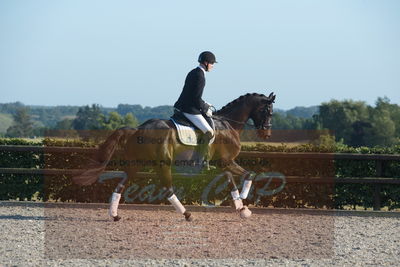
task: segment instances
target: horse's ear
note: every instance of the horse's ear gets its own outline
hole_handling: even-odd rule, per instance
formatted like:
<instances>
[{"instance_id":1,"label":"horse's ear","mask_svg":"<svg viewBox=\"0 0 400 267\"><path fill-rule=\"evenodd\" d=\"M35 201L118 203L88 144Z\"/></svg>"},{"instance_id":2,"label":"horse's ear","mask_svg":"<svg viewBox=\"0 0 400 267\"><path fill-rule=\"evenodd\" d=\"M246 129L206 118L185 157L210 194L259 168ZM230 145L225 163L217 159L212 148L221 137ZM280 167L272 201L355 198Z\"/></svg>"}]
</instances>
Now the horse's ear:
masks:
<instances>
[{"instance_id":1,"label":"horse's ear","mask_svg":"<svg viewBox=\"0 0 400 267\"><path fill-rule=\"evenodd\" d=\"M273 103L276 97L276 94L275 96L273 92L272 91L268 97L269 100Z\"/></svg>"}]
</instances>

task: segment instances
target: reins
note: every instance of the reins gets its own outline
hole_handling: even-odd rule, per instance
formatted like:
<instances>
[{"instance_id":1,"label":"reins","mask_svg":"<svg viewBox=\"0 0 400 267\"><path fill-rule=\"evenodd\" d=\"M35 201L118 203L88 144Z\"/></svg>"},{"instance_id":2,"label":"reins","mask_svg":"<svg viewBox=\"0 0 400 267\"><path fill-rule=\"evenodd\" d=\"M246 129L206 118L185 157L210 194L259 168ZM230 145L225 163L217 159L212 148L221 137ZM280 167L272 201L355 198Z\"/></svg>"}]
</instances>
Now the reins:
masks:
<instances>
[{"instance_id":1,"label":"reins","mask_svg":"<svg viewBox=\"0 0 400 267\"><path fill-rule=\"evenodd\" d=\"M242 122L231 119L223 116L214 115L211 117L216 118L217 118L230 121L243 125L252 126L250 127L255 127L255 125L253 124L251 124L246 121L247 122Z\"/></svg>"}]
</instances>

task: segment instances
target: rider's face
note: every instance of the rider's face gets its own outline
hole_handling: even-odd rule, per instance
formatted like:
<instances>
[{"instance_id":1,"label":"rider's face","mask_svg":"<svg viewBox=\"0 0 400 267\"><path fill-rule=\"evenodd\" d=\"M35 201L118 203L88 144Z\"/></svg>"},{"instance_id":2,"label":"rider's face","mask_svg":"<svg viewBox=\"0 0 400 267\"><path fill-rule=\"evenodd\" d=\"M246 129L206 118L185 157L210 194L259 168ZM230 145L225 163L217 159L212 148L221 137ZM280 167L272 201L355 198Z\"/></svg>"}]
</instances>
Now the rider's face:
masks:
<instances>
[{"instance_id":1,"label":"rider's face","mask_svg":"<svg viewBox=\"0 0 400 267\"><path fill-rule=\"evenodd\" d=\"M214 65L215 64L208 63L208 70L207 71L209 72L213 69Z\"/></svg>"}]
</instances>

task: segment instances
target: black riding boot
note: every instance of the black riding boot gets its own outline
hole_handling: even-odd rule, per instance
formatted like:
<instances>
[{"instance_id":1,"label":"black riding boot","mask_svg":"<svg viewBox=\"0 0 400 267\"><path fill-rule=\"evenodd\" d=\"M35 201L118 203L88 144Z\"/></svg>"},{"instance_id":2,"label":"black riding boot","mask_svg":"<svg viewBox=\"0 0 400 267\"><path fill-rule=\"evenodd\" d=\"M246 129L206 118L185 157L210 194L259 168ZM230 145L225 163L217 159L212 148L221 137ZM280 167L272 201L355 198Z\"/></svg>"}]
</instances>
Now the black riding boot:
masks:
<instances>
[{"instance_id":1,"label":"black riding boot","mask_svg":"<svg viewBox=\"0 0 400 267\"><path fill-rule=\"evenodd\" d=\"M210 147L209 145L210 141L213 137L214 136L210 133L212 132L207 132L201 136L199 140L198 150L197 150L199 154L202 158L202 162L199 163L203 166L203 162L207 170L210 170L209 159L210 161L209 148Z\"/></svg>"}]
</instances>

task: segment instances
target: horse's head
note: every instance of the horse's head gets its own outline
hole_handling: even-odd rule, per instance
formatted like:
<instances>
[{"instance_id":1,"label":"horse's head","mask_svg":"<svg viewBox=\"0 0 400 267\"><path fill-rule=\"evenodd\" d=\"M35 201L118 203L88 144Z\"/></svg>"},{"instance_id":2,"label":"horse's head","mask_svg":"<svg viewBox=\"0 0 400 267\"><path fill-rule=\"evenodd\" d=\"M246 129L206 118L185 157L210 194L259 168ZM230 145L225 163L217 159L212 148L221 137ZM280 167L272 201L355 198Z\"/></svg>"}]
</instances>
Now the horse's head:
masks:
<instances>
[{"instance_id":1,"label":"horse's head","mask_svg":"<svg viewBox=\"0 0 400 267\"><path fill-rule=\"evenodd\" d=\"M252 104L254 105L252 110L250 114L250 118L252 119L257 130L257 133L260 138L265 139L269 138L271 135L272 122L273 106L274 101L276 97L273 92L267 97L262 95L257 98Z\"/></svg>"}]
</instances>

